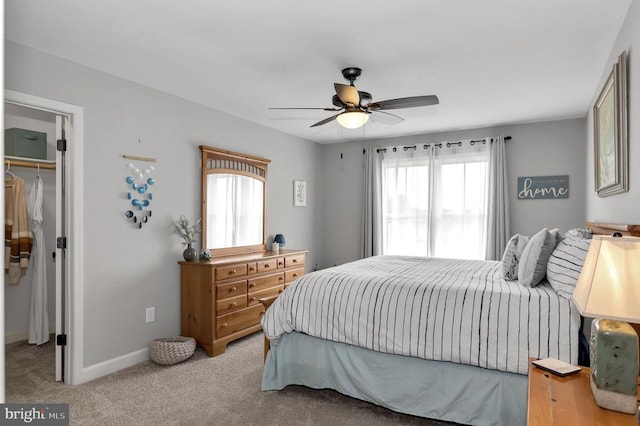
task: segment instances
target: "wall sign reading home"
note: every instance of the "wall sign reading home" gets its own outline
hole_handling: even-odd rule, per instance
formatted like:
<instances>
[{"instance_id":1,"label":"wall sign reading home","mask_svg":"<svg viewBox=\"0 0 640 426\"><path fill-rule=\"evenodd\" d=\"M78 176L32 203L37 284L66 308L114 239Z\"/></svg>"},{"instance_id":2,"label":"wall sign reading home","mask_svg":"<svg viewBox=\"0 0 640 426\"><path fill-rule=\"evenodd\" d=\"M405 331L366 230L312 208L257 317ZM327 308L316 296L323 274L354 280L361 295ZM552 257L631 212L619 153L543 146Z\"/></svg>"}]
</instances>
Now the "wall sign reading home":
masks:
<instances>
[{"instance_id":1,"label":"wall sign reading home","mask_svg":"<svg viewBox=\"0 0 640 426\"><path fill-rule=\"evenodd\" d=\"M558 176L544 176L518 177L517 188L518 186L518 199L564 199L569 198L569 175L560 175Z\"/></svg>"}]
</instances>

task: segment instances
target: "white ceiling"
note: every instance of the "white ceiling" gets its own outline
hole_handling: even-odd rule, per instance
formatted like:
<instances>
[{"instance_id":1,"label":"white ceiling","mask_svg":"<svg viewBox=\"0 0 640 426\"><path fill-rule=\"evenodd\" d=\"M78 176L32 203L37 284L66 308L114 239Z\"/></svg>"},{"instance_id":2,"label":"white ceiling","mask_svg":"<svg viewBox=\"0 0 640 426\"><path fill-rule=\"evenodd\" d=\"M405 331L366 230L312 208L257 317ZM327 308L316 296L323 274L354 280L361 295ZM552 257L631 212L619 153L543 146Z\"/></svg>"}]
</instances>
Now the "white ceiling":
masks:
<instances>
[{"instance_id":1,"label":"white ceiling","mask_svg":"<svg viewBox=\"0 0 640 426\"><path fill-rule=\"evenodd\" d=\"M268 0L133 0L88 1L84 0L5 0L5 38L167 92L299 137L322 143L395 136L578 117L585 117L631 0L366 0ZM335 113L323 111L272 111L268 107L330 107L334 82L345 83L340 71L350 65L364 69L361 78L355 83L359 90L371 92L375 101L408 96L437 94L441 105L391 111L406 120L392 127L372 122L357 130L344 130L335 122L311 130L308 126Z\"/></svg>"}]
</instances>

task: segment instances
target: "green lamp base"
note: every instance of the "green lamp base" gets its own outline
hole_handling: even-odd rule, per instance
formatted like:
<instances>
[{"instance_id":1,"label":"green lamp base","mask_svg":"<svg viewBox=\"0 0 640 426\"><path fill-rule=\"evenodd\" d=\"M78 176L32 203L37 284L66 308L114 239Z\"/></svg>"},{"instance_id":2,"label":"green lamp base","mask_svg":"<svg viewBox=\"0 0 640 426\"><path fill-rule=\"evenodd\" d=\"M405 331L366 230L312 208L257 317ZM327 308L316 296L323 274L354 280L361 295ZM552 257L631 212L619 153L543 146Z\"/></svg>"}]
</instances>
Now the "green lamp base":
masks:
<instances>
[{"instance_id":1,"label":"green lamp base","mask_svg":"<svg viewBox=\"0 0 640 426\"><path fill-rule=\"evenodd\" d=\"M590 347L591 367L591 375L590 379L592 392L598 406L606 409L633 414L637 412L637 383L639 363L638 358L638 336L633 328L625 322L602 319L596 319L592 322Z\"/></svg>"}]
</instances>

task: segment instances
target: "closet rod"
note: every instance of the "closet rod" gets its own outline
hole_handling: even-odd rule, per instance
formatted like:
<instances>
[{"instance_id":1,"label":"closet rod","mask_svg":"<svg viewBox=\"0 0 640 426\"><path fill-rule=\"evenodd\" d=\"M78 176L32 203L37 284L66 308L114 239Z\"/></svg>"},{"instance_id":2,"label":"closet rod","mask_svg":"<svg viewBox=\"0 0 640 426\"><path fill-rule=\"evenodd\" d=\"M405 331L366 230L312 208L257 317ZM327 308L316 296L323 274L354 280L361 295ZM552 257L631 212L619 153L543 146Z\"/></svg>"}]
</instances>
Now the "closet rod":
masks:
<instances>
[{"instance_id":1,"label":"closet rod","mask_svg":"<svg viewBox=\"0 0 640 426\"><path fill-rule=\"evenodd\" d=\"M23 167L30 168L36 168L52 170L56 169L56 160L47 160L35 159L23 157L5 156L4 164L7 166Z\"/></svg>"}]
</instances>

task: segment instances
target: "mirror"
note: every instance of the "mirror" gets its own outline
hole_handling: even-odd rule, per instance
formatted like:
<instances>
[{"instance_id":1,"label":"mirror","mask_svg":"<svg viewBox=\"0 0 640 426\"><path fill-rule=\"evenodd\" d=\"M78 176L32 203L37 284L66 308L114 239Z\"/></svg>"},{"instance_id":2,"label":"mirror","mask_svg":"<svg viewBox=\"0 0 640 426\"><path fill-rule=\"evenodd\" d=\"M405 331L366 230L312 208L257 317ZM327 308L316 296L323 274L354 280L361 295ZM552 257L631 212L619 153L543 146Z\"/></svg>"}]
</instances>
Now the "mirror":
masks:
<instances>
[{"instance_id":1,"label":"mirror","mask_svg":"<svg viewBox=\"0 0 640 426\"><path fill-rule=\"evenodd\" d=\"M263 184L260 180L241 175L228 173L210 174L207 178L209 208L207 214L208 225L206 238L209 249L214 249L261 244L263 232L262 226L263 222L262 210L263 198Z\"/></svg>"},{"instance_id":2,"label":"mirror","mask_svg":"<svg viewBox=\"0 0 640 426\"><path fill-rule=\"evenodd\" d=\"M211 251L212 256L257 252L266 250L266 237L265 226L267 167L269 160L200 145L202 153L202 245Z\"/></svg>"}]
</instances>

